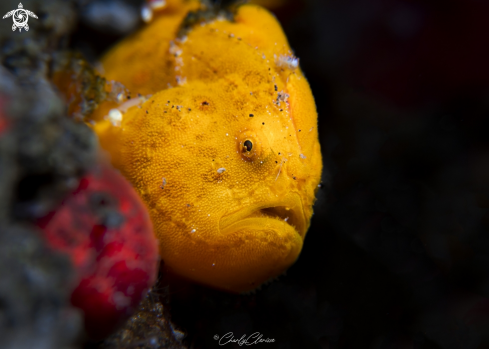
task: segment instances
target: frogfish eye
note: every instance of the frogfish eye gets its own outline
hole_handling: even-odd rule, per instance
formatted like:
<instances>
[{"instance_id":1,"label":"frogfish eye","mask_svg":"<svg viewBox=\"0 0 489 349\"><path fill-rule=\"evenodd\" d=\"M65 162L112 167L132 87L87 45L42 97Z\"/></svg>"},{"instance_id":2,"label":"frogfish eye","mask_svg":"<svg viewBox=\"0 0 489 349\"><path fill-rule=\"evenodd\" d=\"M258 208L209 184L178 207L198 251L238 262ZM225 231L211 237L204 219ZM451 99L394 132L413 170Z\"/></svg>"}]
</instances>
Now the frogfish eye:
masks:
<instances>
[{"instance_id":1,"label":"frogfish eye","mask_svg":"<svg viewBox=\"0 0 489 349\"><path fill-rule=\"evenodd\" d=\"M253 146L252 142L250 140L246 140L243 144L243 151L251 152L250 151L252 150Z\"/></svg>"},{"instance_id":2,"label":"frogfish eye","mask_svg":"<svg viewBox=\"0 0 489 349\"><path fill-rule=\"evenodd\" d=\"M263 160L264 152L263 154L264 149L268 149L269 148L267 139L265 135L256 132L252 130L245 130L240 134L236 137L237 141L237 152L240 156L242 160L250 162L258 161L259 160Z\"/></svg>"}]
</instances>

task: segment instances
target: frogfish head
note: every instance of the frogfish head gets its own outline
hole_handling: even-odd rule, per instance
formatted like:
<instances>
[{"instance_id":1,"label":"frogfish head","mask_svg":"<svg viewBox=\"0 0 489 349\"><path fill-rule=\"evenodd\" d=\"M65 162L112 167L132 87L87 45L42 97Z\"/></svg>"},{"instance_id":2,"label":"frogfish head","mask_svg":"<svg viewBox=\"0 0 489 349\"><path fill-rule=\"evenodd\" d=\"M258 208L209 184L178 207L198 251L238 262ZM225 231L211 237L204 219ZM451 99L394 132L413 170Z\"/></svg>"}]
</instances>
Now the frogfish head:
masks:
<instances>
[{"instance_id":1,"label":"frogfish head","mask_svg":"<svg viewBox=\"0 0 489 349\"><path fill-rule=\"evenodd\" d=\"M160 253L165 264L173 273L212 287L236 293L250 291L285 271L299 256L310 222L315 195L321 177L322 163L317 130L317 113L311 91L275 19L263 10L244 6L233 23L223 21L211 22L197 27L170 48L175 54L168 58L185 82L173 88L151 88L152 96L141 105L130 109L125 113L120 127L114 132L99 130L102 146L113 150L114 163L133 184L147 204L160 244ZM248 27L261 23L259 18L276 37L269 40L256 38L257 29ZM137 85L132 78L120 79L127 72L111 73L128 86Z\"/></svg>"}]
</instances>

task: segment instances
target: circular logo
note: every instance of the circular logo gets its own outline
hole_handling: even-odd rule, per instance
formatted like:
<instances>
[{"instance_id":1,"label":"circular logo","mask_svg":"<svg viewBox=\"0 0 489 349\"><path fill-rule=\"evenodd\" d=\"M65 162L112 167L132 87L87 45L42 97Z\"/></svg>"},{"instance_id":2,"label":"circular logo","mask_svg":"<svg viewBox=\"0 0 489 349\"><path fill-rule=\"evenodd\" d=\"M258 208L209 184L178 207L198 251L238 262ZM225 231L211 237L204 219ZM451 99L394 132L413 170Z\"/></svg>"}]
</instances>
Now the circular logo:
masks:
<instances>
[{"instance_id":1,"label":"circular logo","mask_svg":"<svg viewBox=\"0 0 489 349\"><path fill-rule=\"evenodd\" d=\"M26 23L27 25L28 19L28 15L25 9L18 9L14 11L13 18L14 24L18 27L24 27Z\"/></svg>"}]
</instances>

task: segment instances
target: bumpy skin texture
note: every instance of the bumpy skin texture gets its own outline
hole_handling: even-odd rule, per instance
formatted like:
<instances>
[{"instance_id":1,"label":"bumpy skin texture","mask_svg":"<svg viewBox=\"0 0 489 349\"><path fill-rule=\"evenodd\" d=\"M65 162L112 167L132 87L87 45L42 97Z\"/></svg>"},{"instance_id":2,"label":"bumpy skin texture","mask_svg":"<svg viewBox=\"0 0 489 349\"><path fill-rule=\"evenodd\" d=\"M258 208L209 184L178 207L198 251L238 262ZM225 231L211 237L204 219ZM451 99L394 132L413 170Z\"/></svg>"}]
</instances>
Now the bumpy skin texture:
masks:
<instances>
[{"instance_id":1,"label":"bumpy skin texture","mask_svg":"<svg viewBox=\"0 0 489 349\"><path fill-rule=\"evenodd\" d=\"M298 258L309 223L322 168L315 104L309 85L294 61L285 36L276 20L268 11L253 5L240 6L233 21L218 19L195 25L182 37L176 36L188 8L196 7L192 1L183 10L162 14L140 32L122 42L107 54L103 61L107 79L121 82L130 90L133 97L138 93L153 95L144 104L129 109L124 115L120 126L114 126L107 119L94 126L102 145L111 154L113 163L133 184L148 206L160 244L160 255L169 269L176 274L203 284L236 293L249 291L286 270Z\"/></svg>"}]
</instances>

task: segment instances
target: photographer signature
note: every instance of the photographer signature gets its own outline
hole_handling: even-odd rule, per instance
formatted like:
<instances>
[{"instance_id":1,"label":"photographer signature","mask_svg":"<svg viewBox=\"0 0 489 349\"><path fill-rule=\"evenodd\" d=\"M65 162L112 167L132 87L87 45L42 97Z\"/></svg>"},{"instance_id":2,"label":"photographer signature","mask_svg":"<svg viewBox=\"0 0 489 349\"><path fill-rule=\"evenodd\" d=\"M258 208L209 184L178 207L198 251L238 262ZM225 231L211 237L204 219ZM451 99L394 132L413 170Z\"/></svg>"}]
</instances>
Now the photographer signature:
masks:
<instances>
[{"instance_id":1,"label":"photographer signature","mask_svg":"<svg viewBox=\"0 0 489 349\"><path fill-rule=\"evenodd\" d=\"M248 336L245 334L239 338L235 338L233 332L229 332L224 335L220 337L218 335L214 335L214 340L219 340L218 344L222 346L229 343L235 343L240 346L245 345L249 346L250 345L262 343L271 343L275 342L275 339L267 338L263 338L263 334L256 332Z\"/></svg>"}]
</instances>

